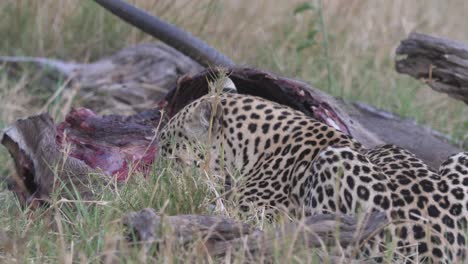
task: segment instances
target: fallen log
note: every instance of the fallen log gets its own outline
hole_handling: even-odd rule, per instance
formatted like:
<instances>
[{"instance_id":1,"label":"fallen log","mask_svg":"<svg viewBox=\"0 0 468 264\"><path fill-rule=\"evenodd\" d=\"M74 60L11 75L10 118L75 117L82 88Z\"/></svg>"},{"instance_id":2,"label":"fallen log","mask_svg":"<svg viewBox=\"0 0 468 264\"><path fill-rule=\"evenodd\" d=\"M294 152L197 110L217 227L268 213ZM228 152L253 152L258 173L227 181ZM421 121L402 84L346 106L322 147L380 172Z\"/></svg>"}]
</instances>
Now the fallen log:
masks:
<instances>
[{"instance_id":1,"label":"fallen log","mask_svg":"<svg viewBox=\"0 0 468 264\"><path fill-rule=\"evenodd\" d=\"M343 102L343 104L348 106L346 109L351 119L358 122L369 131L377 135L382 141L402 147L412 152L431 167L436 169L440 166L441 162L447 159L452 154L464 151L450 144L450 137L429 127L419 125L414 119L404 119L392 113L378 109L370 105L359 103L349 103Z\"/></svg>"},{"instance_id":2,"label":"fallen log","mask_svg":"<svg viewBox=\"0 0 468 264\"><path fill-rule=\"evenodd\" d=\"M454 98L463 101L468 105L468 45L448 39L417 33L411 33L406 39L402 40L396 51L396 71L400 73L406 74L417 79L421 79L429 86L436 91L445 93Z\"/></svg>"},{"instance_id":3,"label":"fallen log","mask_svg":"<svg viewBox=\"0 0 468 264\"><path fill-rule=\"evenodd\" d=\"M341 247L356 246L356 250L359 250L359 244L377 234L389 223L384 213L374 213L364 216L360 219L351 216L327 214L311 216L301 220L290 222L267 231L263 231L252 227L247 224L223 217L199 215L188 215L160 216L152 209L147 208L137 212L130 212L123 217L123 224L127 227L126 236L130 242L143 246L147 253L149 248L159 244L167 246L167 240L175 241L180 246L186 246L197 242L201 252L212 257L224 257L228 254L239 257L239 251L247 262L254 262L262 259L268 263L273 260L274 254L280 248L293 249L306 249L309 253L311 248L317 248L325 250L331 247ZM335 256L340 258L345 256Z\"/></svg>"},{"instance_id":4,"label":"fallen log","mask_svg":"<svg viewBox=\"0 0 468 264\"><path fill-rule=\"evenodd\" d=\"M34 65L44 73L43 82L44 87L55 87L58 80L68 80L67 87L77 87L83 106L101 114L119 113L121 115L130 115L153 107L156 101L162 98L180 77L185 74L196 74L204 68L196 62L172 48L162 43L145 43L125 48L109 56L90 63L79 63L47 58L27 57L10 57L0 56L0 64L5 64L11 75L15 75L14 67L18 68L24 65Z\"/></svg>"}]
</instances>

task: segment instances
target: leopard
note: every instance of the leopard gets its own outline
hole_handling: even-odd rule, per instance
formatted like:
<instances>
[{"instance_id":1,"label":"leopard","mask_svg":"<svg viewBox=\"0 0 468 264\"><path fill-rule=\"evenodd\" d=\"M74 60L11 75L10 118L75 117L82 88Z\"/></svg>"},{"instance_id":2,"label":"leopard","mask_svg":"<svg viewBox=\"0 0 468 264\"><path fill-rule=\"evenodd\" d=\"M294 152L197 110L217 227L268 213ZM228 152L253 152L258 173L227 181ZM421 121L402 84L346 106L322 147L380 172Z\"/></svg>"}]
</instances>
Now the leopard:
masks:
<instances>
[{"instance_id":1,"label":"leopard","mask_svg":"<svg viewBox=\"0 0 468 264\"><path fill-rule=\"evenodd\" d=\"M322 151L311 165L312 177L309 177L305 187L295 187L309 190L305 197L305 204L316 213L338 212L351 215L357 211L385 212L387 219L392 222L385 231L378 234L378 238L372 240L363 248L363 253L368 256L374 256L377 262L383 262L379 253L388 251L388 237L393 238L400 259L405 257L407 263L465 263L467 249L466 240L468 236L467 230L468 202L468 152L463 152L452 156L441 165L438 173L429 167L421 160L407 150L391 144L387 144L362 152L357 151L349 147L341 147L329 146ZM338 180L341 184L337 185Z\"/></svg>"},{"instance_id":2,"label":"leopard","mask_svg":"<svg viewBox=\"0 0 468 264\"><path fill-rule=\"evenodd\" d=\"M384 261L383 255L390 250L388 246L389 236L395 244L394 259L403 256L405 261L416 261L432 263L452 263L466 260L467 219L468 215L468 152L463 152L451 157L436 171L429 167L412 153L395 145L388 144L368 149L351 137L332 127L289 107L255 96L235 93L207 94L190 103L171 118L158 134L159 158L171 158L183 165L195 166L223 177L226 191L235 193L232 198L242 213L261 208L269 215L275 215L281 212L306 215L329 213L353 215L370 212L384 212L390 224L383 230L364 244L357 254L369 256L380 262Z\"/></svg>"}]
</instances>

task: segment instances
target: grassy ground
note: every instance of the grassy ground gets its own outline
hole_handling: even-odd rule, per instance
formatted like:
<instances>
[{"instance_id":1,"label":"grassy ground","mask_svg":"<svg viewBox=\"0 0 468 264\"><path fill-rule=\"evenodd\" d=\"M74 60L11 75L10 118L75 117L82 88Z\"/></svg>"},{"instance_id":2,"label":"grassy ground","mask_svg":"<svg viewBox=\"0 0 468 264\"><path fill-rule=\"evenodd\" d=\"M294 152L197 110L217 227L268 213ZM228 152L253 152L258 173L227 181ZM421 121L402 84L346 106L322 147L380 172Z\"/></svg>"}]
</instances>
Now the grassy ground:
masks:
<instances>
[{"instance_id":1,"label":"grassy ground","mask_svg":"<svg viewBox=\"0 0 468 264\"><path fill-rule=\"evenodd\" d=\"M467 19L468 5L463 1L392 1L348 0L345 5L342 1L311 1L307 4L297 0L274 3L268 0L246 1L185 0L173 1L132 0L135 4L195 34L232 58L239 64L252 65L304 80L333 94L351 100L364 101L416 120L451 135L460 146L468 144L468 115L464 104L436 93L415 80L395 73L393 66L393 53L400 40L413 30L457 39L468 43ZM207 205L214 194L206 191L206 185L183 177L173 177L168 166L159 166L148 184L138 175L122 189L106 192L101 199L106 202L81 207L78 211L68 212L60 202L44 213L53 220L44 220L41 214L20 210L9 192L0 192L0 206L3 213L0 222L5 236L14 240L5 244L1 256L5 261L15 257L18 262L47 262L96 261L102 256L115 249L115 243L122 237L117 221L123 212L149 206L170 213L209 213ZM5 0L0 3L1 27L0 55L45 56L84 62L94 60L131 44L152 41L152 39L108 14L91 1L59 0ZM36 85L39 77L32 72L23 72L16 78L8 78L5 69L0 66L0 127L4 127L17 118L36 113L40 110L51 94ZM0 157L2 177L12 173L12 164L2 147ZM160 258L170 260L175 254L167 254ZM61 229L52 228L52 222L60 223ZM60 88L61 82L57 82L52 90ZM139 258L134 254L135 261Z\"/></svg>"}]
</instances>

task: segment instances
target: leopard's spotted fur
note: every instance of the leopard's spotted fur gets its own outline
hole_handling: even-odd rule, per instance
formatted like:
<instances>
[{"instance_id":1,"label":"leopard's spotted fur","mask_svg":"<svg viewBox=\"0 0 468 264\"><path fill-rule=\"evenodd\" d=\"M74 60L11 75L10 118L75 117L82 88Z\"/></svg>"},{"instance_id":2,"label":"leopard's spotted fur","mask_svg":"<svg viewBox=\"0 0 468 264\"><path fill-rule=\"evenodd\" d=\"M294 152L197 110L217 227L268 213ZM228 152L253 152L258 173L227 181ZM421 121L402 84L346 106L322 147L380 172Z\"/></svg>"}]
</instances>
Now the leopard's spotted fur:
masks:
<instances>
[{"instance_id":1,"label":"leopard's spotted fur","mask_svg":"<svg viewBox=\"0 0 468 264\"><path fill-rule=\"evenodd\" d=\"M383 211L392 222L387 229L392 238L396 239L397 253L419 260L430 260L434 262L459 261L466 256L466 225L468 214L468 176L467 153L458 154L442 165L439 174L432 170L412 154L395 146L387 145L368 151L364 150L359 143L339 131L290 108L256 97L236 94L207 95L188 105L169 121L159 135L161 157L174 156L186 164L198 160L206 160L213 173L224 174L228 185L232 182L231 178L238 174L241 180L234 185L240 209L264 208L272 215L283 209L292 212L301 212L305 209L310 213L320 213L335 212L349 214L371 211ZM374 255L386 251L384 231L366 244L363 253ZM210 146L202 152L197 146Z\"/></svg>"}]
</instances>

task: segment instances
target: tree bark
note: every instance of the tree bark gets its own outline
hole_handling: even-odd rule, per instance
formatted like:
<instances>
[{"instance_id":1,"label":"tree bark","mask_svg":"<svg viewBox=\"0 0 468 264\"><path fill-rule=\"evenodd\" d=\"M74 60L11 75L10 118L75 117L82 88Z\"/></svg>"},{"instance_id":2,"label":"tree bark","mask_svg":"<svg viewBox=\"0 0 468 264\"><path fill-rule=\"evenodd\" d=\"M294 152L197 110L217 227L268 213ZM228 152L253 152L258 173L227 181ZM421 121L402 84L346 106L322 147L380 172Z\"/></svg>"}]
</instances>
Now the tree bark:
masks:
<instances>
[{"instance_id":1,"label":"tree bark","mask_svg":"<svg viewBox=\"0 0 468 264\"><path fill-rule=\"evenodd\" d=\"M448 39L426 35L418 33L411 33L407 39L402 40L396 51L397 56L396 63L396 70L397 72L409 75L417 79L421 79L433 89L439 92L446 93L450 96L456 99L461 100L468 104L468 45ZM404 56L404 58L399 57Z\"/></svg>"},{"instance_id":2,"label":"tree bark","mask_svg":"<svg viewBox=\"0 0 468 264\"><path fill-rule=\"evenodd\" d=\"M90 63L78 63L49 58L31 57L8 57L0 56L0 64L5 64L9 74L13 76L18 76L23 72L14 69L25 65L32 64L42 71L40 84L45 88L52 88L61 80L69 80L68 87L73 86L77 88L82 99L82 106L89 108L100 114L117 113L121 115L130 115L153 107L155 102L164 96L170 87L174 85L179 77L185 74L195 74L203 70L202 66L176 50L162 43L146 43L127 47L109 56Z\"/></svg>"},{"instance_id":3,"label":"tree bark","mask_svg":"<svg viewBox=\"0 0 468 264\"><path fill-rule=\"evenodd\" d=\"M184 246L197 242L204 252L213 257L223 257L227 254L235 254L241 251L248 263L261 259L267 261L272 260L275 250L287 248L304 249L331 247L339 246L344 247L355 245L358 251L359 243L377 234L389 223L384 213L372 213L364 216L360 219L351 216L327 214L311 216L298 221L289 222L266 232L252 227L247 224L223 217L198 215L186 215L164 216L157 215L153 209L148 208L137 212L130 212L123 217L123 223L127 228L127 237L129 241L141 244L148 249L156 243L167 245L165 238L169 238L173 241L177 241L179 246ZM334 256L339 258L344 256Z\"/></svg>"}]
</instances>

